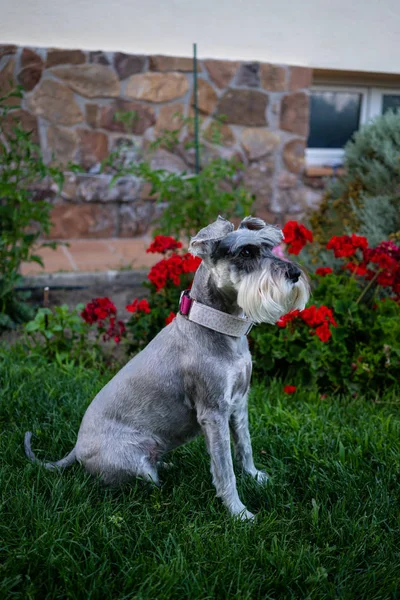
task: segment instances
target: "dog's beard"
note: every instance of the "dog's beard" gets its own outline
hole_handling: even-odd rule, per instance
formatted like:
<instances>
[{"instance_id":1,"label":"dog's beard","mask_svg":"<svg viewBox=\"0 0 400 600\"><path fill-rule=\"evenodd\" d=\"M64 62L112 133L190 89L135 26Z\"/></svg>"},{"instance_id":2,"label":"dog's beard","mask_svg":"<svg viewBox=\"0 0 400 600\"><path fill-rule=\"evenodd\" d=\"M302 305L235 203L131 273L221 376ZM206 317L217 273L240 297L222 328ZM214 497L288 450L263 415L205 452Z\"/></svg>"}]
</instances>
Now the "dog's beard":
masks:
<instances>
[{"instance_id":1,"label":"dog's beard","mask_svg":"<svg viewBox=\"0 0 400 600\"><path fill-rule=\"evenodd\" d=\"M249 318L256 323L266 323L275 324L282 316L295 309L303 310L309 298L309 285L304 275L301 275L297 283L294 284L288 280L284 274L276 273L275 274L254 272L248 275L242 279L239 285L237 300L238 304Z\"/></svg>"}]
</instances>

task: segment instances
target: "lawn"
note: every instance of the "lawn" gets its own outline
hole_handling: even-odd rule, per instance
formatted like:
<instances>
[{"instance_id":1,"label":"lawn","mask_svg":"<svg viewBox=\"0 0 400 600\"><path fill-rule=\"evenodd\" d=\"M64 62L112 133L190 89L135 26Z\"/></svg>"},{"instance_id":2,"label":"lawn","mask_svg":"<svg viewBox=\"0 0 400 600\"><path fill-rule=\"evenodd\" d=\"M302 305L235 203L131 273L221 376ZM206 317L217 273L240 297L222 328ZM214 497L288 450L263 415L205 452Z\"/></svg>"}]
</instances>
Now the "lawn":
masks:
<instances>
[{"instance_id":1,"label":"lawn","mask_svg":"<svg viewBox=\"0 0 400 600\"><path fill-rule=\"evenodd\" d=\"M240 496L251 511L258 513L255 523L234 522L214 495L205 446L201 438L171 455L173 467L163 475L164 483L160 490L136 484L119 491L106 489L77 465L62 473L50 472L27 461L23 451L23 434L28 428L36 433L32 445L38 456L57 460L72 448L84 409L110 375L82 369L65 370L12 350L0 357L0 485L1 495L0 536L0 598L182 599L247 598L361 598L376 599L397 598L400 594L400 400L390 396L378 404L362 398L322 398L299 391L291 396L283 394L280 383L255 384L250 403L252 438L256 464L269 472L273 481L263 489L247 478L237 477Z\"/></svg>"}]
</instances>

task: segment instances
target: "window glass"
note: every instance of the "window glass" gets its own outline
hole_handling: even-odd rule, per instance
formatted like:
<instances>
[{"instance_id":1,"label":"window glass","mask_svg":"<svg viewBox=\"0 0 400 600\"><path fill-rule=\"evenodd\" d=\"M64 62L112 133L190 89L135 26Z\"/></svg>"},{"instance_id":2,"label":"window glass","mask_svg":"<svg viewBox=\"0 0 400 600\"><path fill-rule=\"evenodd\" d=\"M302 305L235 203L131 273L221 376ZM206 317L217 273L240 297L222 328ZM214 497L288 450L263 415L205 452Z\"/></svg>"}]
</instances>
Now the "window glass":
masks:
<instances>
[{"instance_id":1,"label":"window glass","mask_svg":"<svg viewBox=\"0 0 400 600\"><path fill-rule=\"evenodd\" d=\"M390 109L397 111L400 109L400 95L388 94L383 94L382 103L382 114L384 114Z\"/></svg>"},{"instance_id":2,"label":"window glass","mask_svg":"<svg viewBox=\"0 0 400 600\"><path fill-rule=\"evenodd\" d=\"M359 128L362 94L357 92L327 91L311 92L310 103L310 132L308 140L308 148L342 148L347 142L355 131Z\"/></svg>"}]
</instances>

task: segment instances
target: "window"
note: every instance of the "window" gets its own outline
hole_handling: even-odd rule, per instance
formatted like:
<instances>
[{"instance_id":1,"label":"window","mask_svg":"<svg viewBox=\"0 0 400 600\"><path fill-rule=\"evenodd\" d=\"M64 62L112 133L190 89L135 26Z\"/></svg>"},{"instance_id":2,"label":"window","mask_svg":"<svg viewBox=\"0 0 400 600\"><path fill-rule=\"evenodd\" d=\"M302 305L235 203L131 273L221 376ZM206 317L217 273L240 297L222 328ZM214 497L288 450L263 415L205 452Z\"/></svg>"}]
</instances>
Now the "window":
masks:
<instances>
[{"instance_id":1,"label":"window","mask_svg":"<svg viewBox=\"0 0 400 600\"><path fill-rule=\"evenodd\" d=\"M400 90L377 88L368 88L333 86L317 86L311 89L310 102L310 131L307 145L306 158L308 166L338 166L342 163L344 152L343 147L353 134L360 126L376 116L383 114L389 109L400 110Z\"/></svg>"}]
</instances>

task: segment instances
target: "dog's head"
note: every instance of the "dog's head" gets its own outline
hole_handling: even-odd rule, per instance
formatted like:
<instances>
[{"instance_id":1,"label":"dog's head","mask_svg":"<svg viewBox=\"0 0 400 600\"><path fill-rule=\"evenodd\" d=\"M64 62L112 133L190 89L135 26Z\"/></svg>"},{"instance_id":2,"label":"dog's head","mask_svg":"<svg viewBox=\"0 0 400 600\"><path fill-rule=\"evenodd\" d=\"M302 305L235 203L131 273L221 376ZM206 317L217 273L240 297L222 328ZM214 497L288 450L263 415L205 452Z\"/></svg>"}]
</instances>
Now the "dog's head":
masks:
<instances>
[{"instance_id":1,"label":"dog's head","mask_svg":"<svg viewBox=\"0 0 400 600\"><path fill-rule=\"evenodd\" d=\"M235 231L232 223L218 216L216 221L203 229L191 240L189 251L203 259L203 268L210 270L215 285L224 292L235 296L237 304L251 320L257 323L275 323L283 315L295 309L303 309L308 301L310 289L307 277L303 270L295 263L278 257L271 251L283 241L283 232L277 227L267 224L259 218L246 217Z\"/></svg>"}]
</instances>

